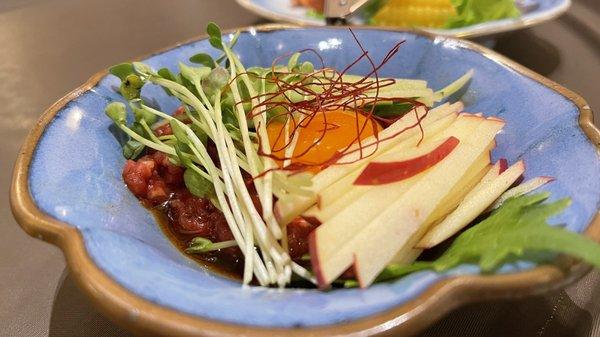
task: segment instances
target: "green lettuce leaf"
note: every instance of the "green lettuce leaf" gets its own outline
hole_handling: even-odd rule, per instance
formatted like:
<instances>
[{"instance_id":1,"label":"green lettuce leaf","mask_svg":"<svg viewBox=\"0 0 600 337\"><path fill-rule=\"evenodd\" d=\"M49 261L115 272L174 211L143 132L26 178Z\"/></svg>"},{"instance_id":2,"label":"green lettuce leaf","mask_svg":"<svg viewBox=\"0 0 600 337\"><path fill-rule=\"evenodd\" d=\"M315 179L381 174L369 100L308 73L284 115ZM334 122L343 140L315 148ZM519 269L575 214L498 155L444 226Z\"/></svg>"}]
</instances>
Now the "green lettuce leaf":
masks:
<instances>
[{"instance_id":1,"label":"green lettuce leaf","mask_svg":"<svg viewBox=\"0 0 600 337\"><path fill-rule=\"evenodd\" d=\"M514 0L451 0L452 4L455 8L458 15L450 18L446 24L446 28L455 28L467 26L488 21L514 17L517 17L521 14L519 10L516 6Z\"/></svg>"}]
</instances>

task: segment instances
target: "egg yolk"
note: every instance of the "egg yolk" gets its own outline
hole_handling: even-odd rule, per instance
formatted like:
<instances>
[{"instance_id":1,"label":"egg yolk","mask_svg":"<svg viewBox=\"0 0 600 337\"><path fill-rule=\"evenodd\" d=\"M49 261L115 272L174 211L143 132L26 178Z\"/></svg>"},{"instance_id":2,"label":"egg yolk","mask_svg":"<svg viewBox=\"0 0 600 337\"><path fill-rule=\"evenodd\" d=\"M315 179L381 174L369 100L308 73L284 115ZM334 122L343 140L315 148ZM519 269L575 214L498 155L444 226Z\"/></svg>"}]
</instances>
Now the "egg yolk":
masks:
<instances>
[{"instance_id":1,"label":"egg yolk","mask_svg":"<svg viewBox=\"0 0 600 337\"><path fill-rule=\"evenodd\" d=\"M301 124L296 130L298 138L291 163L298 163L316 167L311 171L318 171L318 165L322 165L335 156L337 152L345 149L359 138L362 140L373 135L383 129L377 122L357 112L346 110L320 111L311 117L305 117ZM285 122L273 121L266 127L273 152L277 157L284 157L285 151ZM290 132L293 132L293 127L289 126ZM362 130L359 137L359 130Z\"/></svg>"}]
</instances>

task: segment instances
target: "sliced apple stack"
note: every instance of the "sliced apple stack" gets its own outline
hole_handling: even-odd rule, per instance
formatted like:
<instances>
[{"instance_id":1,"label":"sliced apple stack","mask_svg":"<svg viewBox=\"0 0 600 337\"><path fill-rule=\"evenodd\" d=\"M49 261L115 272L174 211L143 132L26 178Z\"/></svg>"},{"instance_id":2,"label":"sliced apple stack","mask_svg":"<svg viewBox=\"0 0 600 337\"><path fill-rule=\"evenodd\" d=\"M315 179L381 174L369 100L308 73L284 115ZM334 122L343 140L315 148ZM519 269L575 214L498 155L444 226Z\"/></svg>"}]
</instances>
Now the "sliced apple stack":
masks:
<instances>
[{"instance_id":1,"label":"sliced apple stack","mask_svg":"<svg viewBox=\"0 0 600 337\"><path fill-rule=\"evenodd\" d=\"M494 138L504 125L503 121L470 114L461 114L446 130L437 134L411 152L412 158L402 158L401 154L390 151L388 155L374 158L369 165L361 165L358 183L371 183L362 194L353 200L347 200L348 204L337 214L327 213L321 226L311 233L309 240L312 265L320 287L326 287L352 265L361 287L367 287L391 260L410 260L415 254L414 248L430 227L456 208L489 170L489 151L495 144ZM390 170L384 185L372 186L381 182L381 167L386 167ZM327 205L321 205L321 209L327 209ZM352 188L363 188L363 184Z\"/></svg>"},{"instance_id":2,"label":"sliced apple stack","mask_svg":"<svg viewBox=\"0 0 600 337\"><path fill-rule=\"evenodd\" d=\"M363 141L361 146L353 146L341 157L336 165L329 166L314 176L310 189L314 195L309 196L292 195L278 201L274 207L274 212L280 224L286 224L304 212L317 203L319 195L327 188L354 172L360 173L368 163L360 158L368 157L370 161L398 146L397 150L403 147L408 147L412 144L416 145L420 141L421 129L417 126L419 121L426 137L442 129L451 124L463 107L462 102L452 104L445 104L429 111L420 108L406 115L379 133L377 137L372 137ZM352 178L345 180L346 182L355 180ZM353 186L345 183L346 187ZM348 190L344 187L342 191ZM405 142L407 144L399 145Z\"/></svg>"},{"instance_id":3,"label":"sliced apple stack","mask_svg":"<svg viewBox=\"0 0 600 337\"><path fill-rule=\"evenodd\" d=\"M418 248L430 248L440 243L454 235L469 224L508 189L525 171L525 166L523 161L519 161L501 173L501 162L496 164L492 170L474 188L464 199L457 208L442 221L430 230L426 234L417 245Z\"/></svg>"}]
</instances>

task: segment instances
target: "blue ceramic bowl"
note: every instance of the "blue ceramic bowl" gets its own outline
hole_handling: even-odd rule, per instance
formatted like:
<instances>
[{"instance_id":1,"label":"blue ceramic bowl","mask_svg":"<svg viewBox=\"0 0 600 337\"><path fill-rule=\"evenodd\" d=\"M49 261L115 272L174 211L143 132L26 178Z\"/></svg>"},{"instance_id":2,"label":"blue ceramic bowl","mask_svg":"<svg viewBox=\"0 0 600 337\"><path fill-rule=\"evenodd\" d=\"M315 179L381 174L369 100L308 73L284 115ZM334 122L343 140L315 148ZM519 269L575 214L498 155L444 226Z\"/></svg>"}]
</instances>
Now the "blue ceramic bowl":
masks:
<instances>
[{"instance_id":1,"label":"blue ceramic bowl","mask_svg":"<svg viewBox=\"0 0 600 337\"><path fill-rule=\"evenodd\" d=\"M447 36L460 37L477 37L495 35L500 33L512 31L539 24L554 19L567 11L571 4L571 0L516 0L517 4L521 11L522 15L516 18L512 18L490 21L465 27L449 29L440 29L422 28L428 32ZM252 11L262 16L275 21L281 21L304 25L325 25L325 19L311 16L307 8L292 5L292 0L237 0L239 4ZM361 16L360 12L348 20L355 25L363 25L367 24L365 18Z\"/></svg>"},{"instance_id":2,"label":"blue ceramic bowl","mask_svg":"<svg viewBox=\"0 0 600 337\"><path fill-rule=\"evenodd\" d=\"M179 252L164 235L153 217L125 187L121 177L124 158L103 110L108 102L122 99L113 91L119 80L102 72L48 110L28 140L17 163L12 193L13 211L27 232L62 246L76 279L106 312L139 330L188 335L243 333L259 336L283 333L280 329L295 329L285 333L324 335L361 332L368 334L407 326L415 330L455 306L475 296L495 297L495 291L530 293L553 286L569 278L556 268L538 268L528 273L513 273L534 267L526 263L507 265L501 271L505 276L463 278L452 276L478 274L476 266L463 265L446 273L420 272L390 283L377 284L365 290L345 289L326 292L301 289L276 290L256 287L242 288L239 283L211 273ZM375 59L380 59L397 41L406 40L397 56L385 66L380 75L428 80L432 88L438 88L474 68L476 73L463 99L467 110L504 118L508 124L498 139L494 157L505 157L511 162L524 158L528 166L526 178L543 175L555 177L557 181L543 188L552 192L552 198L572 197L574 203L554 222L567 224L568 229L579 232L586 231L597 212L600 198L600 159L597 148L580 127L579 116L589 135L593 134L589 108L578 96L490 51L468 42L407 32L355 28L356 35ZM279 55L305 48L315 48L323 57L326 65L341 68L357 57L360 51L347 29L308 28L249 28L243 32L235 49L244 64L266 66ZM175 70L179 62L198 52L213 52L206 39L200 39L156 54L142 61L156 68L165 66ZM154 86L142 94L155 98L163 111L173 111L178 103ZM354 72L362 73L368 70L367 63L359 63ZM434 312L427 317L421 314L425 307Z\"/></svg>"}]
</instances>

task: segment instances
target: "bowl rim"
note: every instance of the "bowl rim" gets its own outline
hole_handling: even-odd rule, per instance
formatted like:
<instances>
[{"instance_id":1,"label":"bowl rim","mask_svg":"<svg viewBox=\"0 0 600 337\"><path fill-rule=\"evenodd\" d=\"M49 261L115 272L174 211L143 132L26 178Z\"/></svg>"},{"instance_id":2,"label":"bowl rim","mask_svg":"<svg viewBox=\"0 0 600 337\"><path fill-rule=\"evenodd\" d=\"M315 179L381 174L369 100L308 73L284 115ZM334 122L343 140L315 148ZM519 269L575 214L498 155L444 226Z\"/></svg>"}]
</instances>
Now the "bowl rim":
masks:
<instances>
[{"instance_id":1,"label":"bowl rim","mask_svg":"<svg viewBox=\"0 0 600 337\"><path fill-rule=\"evenodd\" d=\"M488 21L477 24L452 29L426 28L415 28L414 30L426 33L461 38L472 38L490 36L527 28L549 21L556 19L568 11L572 4L572 0L565 0L560 5L545 11L532 18L524 18L523 15L515 18L510 18ZM300 17L293 16L271 11L251 0L236 0L239 5L248 10L264 18L289 23L306 27L321 26L326 26L323 20L307 18L306 16ZM367 24L352 25L359 28L374 27ZM384 29L401 29L403 28L385 27L376 27ZM499 24L496 22L504 22ZM317 24L320 20L322 22Z\"/></svg>"},{"instance_id":2,"label":"bowl rim","mask_svg":"<svg viewBox=\"0 0 600 337\"><path fill-rule=\"evenodd\" d=\"M260 327L217 321L188 314L156 304L137 295L119 284L98 267L87 253L81 233L75 228L46 214L37 207L29 191L29 168L38 143L46 128L58 112L70 102L91 89L109 73L106 69L95 74L83 84L60 99L44 112L27 137L18 155L14 168L10 193L10 201L13 214L19 224L29 235L58 246L63 252L70 271L78 285L101 311L120 325L141 334L224 337L244 335L249 337L278 336L295 337L314 336L366 336L397 333L414 334L441 318L456 307L469 303L485 300L514 298L535 295L562 288L580 278L592 269L588 264L567 259L554 265L545 265L529 270L511 274L455 276L435 283L418 296L403 304L376 314L348 322L322 326L289 329ZM579 126L592 144L600 151L600 131L593 123L593 112L582 96L491 50L469 41L412 30L374 27L353 27L359 30L373 30L393 32L404 32L425 37L431 40L440 39L456 41L463 48L471 50L557 92L575 104L579 111ZM236 31L268 32L281 30L324 29L347 29L347 26L335 27L304 27L282 24L269 24L226 30L224 34ZM586 235L600 243L600 213L596 213L586 230ZM173 49L182 45L205 39L207 35L201 35L137 59L141 59Z\"/></svg>"}]
</instances>

